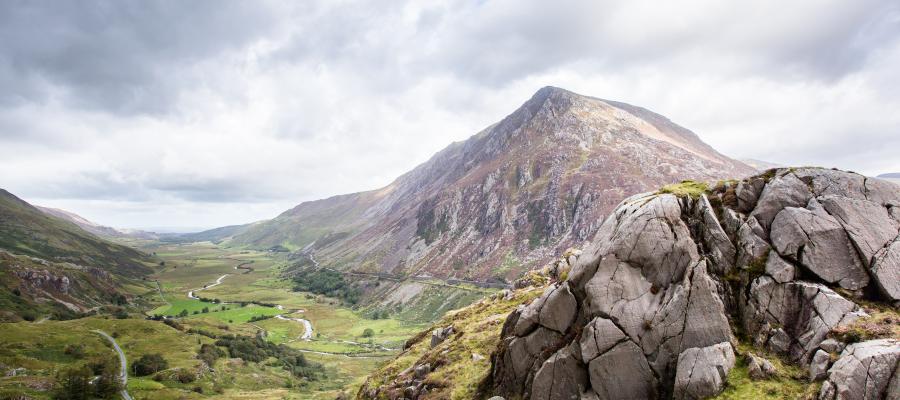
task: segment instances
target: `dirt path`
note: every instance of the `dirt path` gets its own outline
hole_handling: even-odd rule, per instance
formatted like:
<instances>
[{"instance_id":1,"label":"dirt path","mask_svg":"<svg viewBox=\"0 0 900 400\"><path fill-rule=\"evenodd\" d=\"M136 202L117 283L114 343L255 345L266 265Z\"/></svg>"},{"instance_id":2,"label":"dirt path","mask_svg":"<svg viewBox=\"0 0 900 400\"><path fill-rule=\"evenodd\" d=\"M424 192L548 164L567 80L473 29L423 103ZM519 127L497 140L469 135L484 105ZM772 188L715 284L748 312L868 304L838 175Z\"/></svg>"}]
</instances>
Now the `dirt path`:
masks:
<instances>
[{"instance_id":1,"label":"dirt path","mask_svg":"<svg viewBox=\"0 0 900 400\"><path fill-rule=\"evenodd\" d=\"M93 332L97 333L110 342L113 346L118 355L120 362L120 377L123 387L122 391L120 393L125 400L134 400L127 391L127 381L128 377L127 372L127 360L123 351L113 337L102 331L98 330L94 330Z\"/></svg>"}]
</instances>

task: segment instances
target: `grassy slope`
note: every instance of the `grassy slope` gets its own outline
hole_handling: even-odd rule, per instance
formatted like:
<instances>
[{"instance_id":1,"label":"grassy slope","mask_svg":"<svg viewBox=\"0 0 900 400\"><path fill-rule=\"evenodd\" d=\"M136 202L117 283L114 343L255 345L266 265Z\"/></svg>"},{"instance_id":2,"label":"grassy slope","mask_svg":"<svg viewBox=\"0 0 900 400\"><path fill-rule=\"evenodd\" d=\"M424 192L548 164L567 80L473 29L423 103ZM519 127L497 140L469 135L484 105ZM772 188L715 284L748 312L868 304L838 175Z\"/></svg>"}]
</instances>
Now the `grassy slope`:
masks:
<instances>
[{"instance_id":1,"label":"grassy slope","mask_svg":"<svg viewBox=\"0 0 900 400\"><path fill-rule=\"evenodd\" d=\"M519 305L530 301L543 293L543 287L533 287L515 291L511 299L506 300L497 296L485 299L460 310L449 313L432 327L421 332L411 340L411 345L398 356L373 373L366 381L366 386L371 388L389 385L411 366L427 363L438 367L425 379L429 386L436 389L429 391L429 398L452 399L473 399L480 382L489 375L490 367L489 357L499 344L500 331L507 315ZM452 324L457 333L433 349L430 346L430 331L436 327L444 327ZM473 359L473 354L477 354L485 358L478 360ZM387 393L381 392L382 398L388 398Z\"/></svg>"},{"instance_id":2,"label":"grassy slope","mask_svg":"<svg viewBox=\"0 0 900 400\"><path fill-rule=\"evenodd\" d=\"M131 248L101 239L83 230L72 223L46 214L22 200L0 188L0 247L15 253L33 256L51 260L63 260L85 265L101 267L109 271L123 276L135 278L151 272L152 261L146 254Z\"/></svg>"}]
</instances>

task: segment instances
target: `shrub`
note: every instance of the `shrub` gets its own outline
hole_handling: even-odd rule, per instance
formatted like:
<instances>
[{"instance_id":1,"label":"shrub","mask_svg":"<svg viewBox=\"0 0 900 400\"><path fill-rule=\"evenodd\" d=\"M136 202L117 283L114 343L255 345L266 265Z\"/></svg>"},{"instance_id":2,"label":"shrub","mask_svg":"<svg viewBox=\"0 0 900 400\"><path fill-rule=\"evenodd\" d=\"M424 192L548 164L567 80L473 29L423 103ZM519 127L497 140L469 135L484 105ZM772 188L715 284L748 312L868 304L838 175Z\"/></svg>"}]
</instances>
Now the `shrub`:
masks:
<instances>
[{"instance_id":1,"label":"shrub","mask_svg":"<svg viewBox=\"0 0 900 400\"><path fill-rule=\"evenodd\" d=\"M168 362L163 358L161 354L156 353L154 354L145 354L132 365L135 375L140 376L144 376L153 374L157 372L168 368Z\"/></svg>"},{"instance_id":2,"label":"shrub","mask_svg":"<svg viewBox=\"0 0 900 400\"><path fill-rule=\"evenodd\" d=\"M82 344L69 344L64 349L64 354L68 355L74 358L79 359L83 358L85 354L85 346Z\"/></svg>"},{"instance_id":3,"label":"shrub","mask_svg":"<svg viewBox=\"0 0 900 400\"><path fill-rule=\"evenodd\" d=\"M213 345L207 344L202 344L199 352L198 353L197 358L205 362L208 366L212 367L217 359L225 355L224 351Z\"/></svg>"},{"instance_id":4,"label":"shrub","mask_svg":"<svg viewBox=\"0 0 900 400\"><path fill-rule=\"evenodd\" d=\"M185 384L194 382L196 379L196 374L188 369L183 368L178 370L175 374L174 378L179 382Z\"/></svg>"},{"instance_id":5,"label":"shrub","mask_svg":"<svg viewBox=\"0 0 900 400\"><path fill-rule=\"evenodd\" d=\"M371 328L367 328L363 331L362 336L362 337L367 338L373 337L374 336L374 332Z\"/></svg>"}]
</instances>

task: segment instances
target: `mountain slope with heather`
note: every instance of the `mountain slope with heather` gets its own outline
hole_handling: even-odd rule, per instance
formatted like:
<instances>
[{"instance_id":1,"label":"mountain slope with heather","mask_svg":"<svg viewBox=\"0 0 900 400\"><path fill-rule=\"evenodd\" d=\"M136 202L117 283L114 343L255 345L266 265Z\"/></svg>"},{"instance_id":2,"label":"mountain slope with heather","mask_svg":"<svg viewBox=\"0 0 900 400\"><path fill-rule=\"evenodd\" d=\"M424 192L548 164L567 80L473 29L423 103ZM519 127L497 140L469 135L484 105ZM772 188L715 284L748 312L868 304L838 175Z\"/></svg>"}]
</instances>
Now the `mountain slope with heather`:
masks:
<instances>
[{"instance_id":1,"label":"mountain slope with heather","mask_svg":"<svg viewBox=\"0 0 900 400\"><path fill-rule=\"evenodd\" d=\"M88 232L71 222L48 214L35 207L5 190L0 189L0 248L13 253L36 257L51 261L65 262L98 267L126 277L139 277L151 272L149 266L153 262L148 255L132 248L105 240Z\"/></svg>"},{"instance_id":2,"label":"mountain slope with heather","mask_svg":"<svg viewBox=\"0 0 900 400\"><path fill-rule=\"evenodd\" d=\"M303 203L271 220L256 224L235 235L230 244L267 248L278 245L311 251L321 265L361 272L484 280L513 277L532 266L539 265L568 246L579 245L594 236L603 217L628 194L687 179L710 181L726 177L746 176L754 172L751 167L721 155L688 130L651 111L632 105L583 96L559 88L545 87L507 117L465 141L455 143L384 188Z\"/></svg>"}]
</instances>

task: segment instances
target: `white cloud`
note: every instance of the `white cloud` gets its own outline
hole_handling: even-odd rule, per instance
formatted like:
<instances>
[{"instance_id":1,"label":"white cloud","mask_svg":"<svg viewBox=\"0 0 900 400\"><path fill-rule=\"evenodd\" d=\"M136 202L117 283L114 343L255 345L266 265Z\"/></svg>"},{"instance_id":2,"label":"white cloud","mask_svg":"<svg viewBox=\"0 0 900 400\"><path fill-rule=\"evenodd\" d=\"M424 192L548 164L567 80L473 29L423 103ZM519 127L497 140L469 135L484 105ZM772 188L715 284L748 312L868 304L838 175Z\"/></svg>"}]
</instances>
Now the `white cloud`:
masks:
<instances>
[{"instance_id":1,"label":"white cloud","mask_svg":"<svg viewBox=\"0 0 900 400\"><path fill-rule=\"evenodd\" d=\"M889 1L826 1L725 3L716 1L661 2L528 2L507 0L486 2L350 2L266 3L248 10L239 3L195 2L189 11L163 3L121 2L60 10L55 3L4 4L0 14L0 85L7 89L0 97L0 185L35 203L67 208L102 223L126 227L217 226L268 218L301 201L380 187L451 142L464 139L511 112L541 86L558 85L583 94L624 101L654 110L687 127L725 154L793 164L834 166L870 174L900 170L900 125L897 71L900 67L900 7ZM55 28L48 36L41 29L49 24Z\"/></svg>"}]
</instances>

